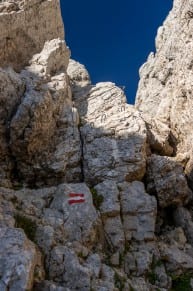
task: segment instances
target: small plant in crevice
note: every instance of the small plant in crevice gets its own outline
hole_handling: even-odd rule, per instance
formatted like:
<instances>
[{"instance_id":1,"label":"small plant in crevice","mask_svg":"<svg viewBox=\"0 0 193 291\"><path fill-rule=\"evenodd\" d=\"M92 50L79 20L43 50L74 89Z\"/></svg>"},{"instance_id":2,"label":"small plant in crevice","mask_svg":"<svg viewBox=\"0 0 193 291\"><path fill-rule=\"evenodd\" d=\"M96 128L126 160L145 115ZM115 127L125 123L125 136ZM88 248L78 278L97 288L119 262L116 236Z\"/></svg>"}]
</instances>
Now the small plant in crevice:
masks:
<instances>
[{"instance_id":1,"label":"small plant in crevice","mask_svg":"<svg viewBox=\"0 0 193 291\"><path fill-rule=\"evenodd\" d=\"M122 266L123 262L124 264L124 260L125 254L123 253L119 253L119 266Z\"/></svg>"},{"instance_id":2,"label":"small plant in crevice","mask_svg":"<svg viewBox=\"0 0 193 291\"><path fill-rule=\"evenodd\" d=\"M192 289L190 282L191 278L193 278L193 275L191 274L181 274L183 275L175 276L171 275L172 279L172 287L170 291L191 291Z\"/></svg>"},{"instance_id":3,"label":"small plant in crevice","mask_svg":"<svg viewBox=\"0 0 193 291\"><path fill-rule=\"evenodd\" d=\"M130 247L128 243L125 243L125 247L124 251L120 252L119 255L119 266L122 266L124 262L125 258L125 257L129 251L130 249Z\"/></svg>"},{"instance_id":4,"label":"small plant in crevice","mask_svg":"<svg viewBox=\"0 0 193 291\"><path fill-rule=\"evenodd\" d=\"M163 263L161 259L157 259L154 255L153 258L150 271L148 272L147 277L148 280L153 286L159 278L158 277L158 276L155 271L156 267L160 267Z\"/></svg>"},{"instance_id":5,"label":"small plant in crevice","mask_svg":"<svg viewBox=\"0 0 193 291\"><path fill-rule=\"evenodd\" d=\"M96 189L94 188L90 188L90 191L92 195L93 199L94 206L95 206L97 210L99 210L102 203L103 203L104 199L104 198L103 196L98 194Z\"/></svg>"},{"instance_id":6,"label":"small plant in crevice","mask_svg":"<svg viewBox=\"0 0 193 291\"><path fill-rule=\"evenodd\" d=\"M16 221L15 227L23 229L26 235L31 241L35 242L35 236L37 227L36 222L35 222L31 219L27 217L20 214L16 214L15 217L15 223Z\"/></svg>"},{"instance_id":7,"label":"small plant in crevice","mask_svg":"<svg viewBox=\"0 0 193 291\"><path fill-rule=\"evenodd\" d=\"M114 275L114 280L115 286L118 290L123 291L125 286L125 280L126 282L125 278L122 278L116 271Z\"/></svg>"}]
</instances>

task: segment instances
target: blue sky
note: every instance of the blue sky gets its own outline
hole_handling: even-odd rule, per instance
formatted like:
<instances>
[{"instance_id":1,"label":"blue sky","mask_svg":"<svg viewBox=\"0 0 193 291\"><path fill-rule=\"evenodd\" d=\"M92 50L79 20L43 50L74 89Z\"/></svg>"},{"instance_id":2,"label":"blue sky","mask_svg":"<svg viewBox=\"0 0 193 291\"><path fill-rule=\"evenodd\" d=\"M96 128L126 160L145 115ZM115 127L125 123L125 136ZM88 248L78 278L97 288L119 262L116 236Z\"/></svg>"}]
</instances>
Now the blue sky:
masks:
<instances>
[{"instance_id":1,"label":"blue sky","mask_svg":"<svg viewBox=\"0 0 193 291\"><path fill-rule=\"evenodd\" d=\"M72 58L84 64L87 68L90 74L93 83L107 81L111 81L121 86L126 86L125 92L129 103L133 103L137 88L139 67L144 63L149 53L156 50L154 46L157 29L163 22L168 13L172 7L172 0L138 0L134 1L126 0L99 0L69 1L61 0L61 5L65 28L66 41L71 50Z\"/></svg>"}]
</instances>

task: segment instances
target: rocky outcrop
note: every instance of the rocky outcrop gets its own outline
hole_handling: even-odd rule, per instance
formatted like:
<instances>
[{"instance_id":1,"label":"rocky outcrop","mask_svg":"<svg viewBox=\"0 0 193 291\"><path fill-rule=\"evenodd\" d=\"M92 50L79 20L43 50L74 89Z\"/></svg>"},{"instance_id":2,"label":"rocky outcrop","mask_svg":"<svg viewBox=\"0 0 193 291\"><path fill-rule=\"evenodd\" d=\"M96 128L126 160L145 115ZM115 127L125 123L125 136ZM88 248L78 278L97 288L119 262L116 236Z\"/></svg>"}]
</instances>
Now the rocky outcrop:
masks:
<instances>
[{"instance_id":1,"label":"rocky outcrop","mask_svg":"<svg viewBox=\"0 0 193 291\"><path fill-rule=\"evenodd\" d=\"M92 84L87 70L83 65L70 58L70 51L63 38L64 34L58 0L8 1L0 1L0 18L2 25L0 35L0 154L0 290L71 291L75 290L86 291L95 290L99 291L168 290L193 290L193 206L192 182L191 79L191 48L192 5L191 1L174 1L174 8L158 33L156 55L151 54L147 62L142 68L136 106L128 105L123 90L111 82Z\"/></svg>"},{"instance_id":2,"label":"rocky outcrop","mask_svg":"<svg viewBox=\"0 0 193 291\"><path fill-rule=\"evenodd\" d=\"M19 76L19 75L14 72L11 68L5 69L0 69L1 93L0 100L1 104L0 115L1 120L0 125L0 148L1 152L0 163L1 167L0 168L0 178L2 186L10 186L11 173L13 170L14 166L13 162L10 158L10 151L8 146L10 123L12 117L17 107L20 103L21 98L24 93L25 89L25 85Z\"/></svg>"},{"instance_id":3,"label":"rocky outcrop","mask_svg":"<svg viewBox=\"0 0 193 291\"><path fill-rule=\"evenodd\" d=\"M7 66L11 66L16 70L22 69L29 61L34 54L41 51L46 41L60 37L62 40L64 36L64 30L59 7L59 0L53 0L49 1L45 0L21 0L13 1L7 0L9 1L0 1L1 24L0 39L0 63L2 67Z\"/></svg>"},{"instance_id":4,"label":"rocky outcrop","mask_svg":"<svg viewBox=\"0 0 193 291\"><path fill-rule=\"evenodd\" d=\"M79 181L81 176L80 161L81 155L79 131L77 125L74 120L72 107L71 92L69 85L68 77L66 73L69 57L69 51L64 42L58 39L46 43L43 50L40 54L35 55L31 61L31 65L21 72L21 78L25 80L26 88L25 93L10 123L10 148L12 155L16 161L18 171L22 181L26 181L31 184L35 182L40 183L43 181L52 184L57 180ZM63 63L59 62L62 57Z\"/></svg>"},{"instance_id":5,"label":"rocky outcrop","mask_svg":"<svg viewBox=\"0 0 193 291\"><path fill-rule=\"evenodd\" d=\"M83 164L85 181L92 185L99 183L107 179L119 181L117 182L128 181L141 180L145 174L146 160L146 129L145 124L138 113L133 107L126 104L126 98L123 91L112 83L99 83L94 86L90 86L87 81L85 84L85 79L88 81L87 73L83 70L82 74L83 78L77 82L77 78L73 71L75 64L74 62L69 64L69 71L72 84L76 83L72 88L73 98L80 114L81 120L81 134L83 145ZM77 84L80 83L81 90L77 92ZM78 71L81 65L77 64Z\"/></svg>"},{"instance_id":6,"label":"rocky outcrop","mask_svg":"<svg viewBox=\"0 0 193 291\"><path fill-rule=\"evenodd\" d=\"M24 233L21 229L10 228L2 227L0 230L0 236L1 240L0 247L0 283L0 289L3 291L8 289L13 291L26 290L31 290L33 286L34 282L34 275L35 269L39 276L39 280L43 279L41 272L41 258L36 249L33 243L27 239Z\"/></svg>"},{"instance_id":7,"label":"rocky outcrop","mask_svg":"<svg viewBox=\"0 0 193 291\"><path fill-rule=\"evenodd\" d=\"M187 181L184 174L182 166L176 162L174 158L170 157L156 155L152 155L148 160L147 181L147 187L148 193L151 193L157 196L160 207L164 208L172 205L176 206L186 204L192 199L192 193L187 184Z\"/></svg>"},{"instance_id":8,"label":"rocky outcrop","mask_svg":"<svg viewBox=\"0 0 193 291\"><path fill-rule=\"evenodd\" d=\"M165 127L166 131L157 132L157 139L161 144L161 139L165 144L168 142L173 149L173 155L181 156L183 154L183 160L186 159L185 172L189 179L189 183L192 185L192 104L192 80L193 76L192 65L192 32L193 22L192 15L193 11L192 5L192 1L179 1L175 0L173 8L162 27L159 28L156 40L156 54L151 53L146 63L141 67L140 74L141 77L137 94L136 106L143 114L144 118L148 120L152 118L157 122ZM153 131L155 131L155 126L153 125Z\"/></svg>"},{"instance_id":9,"label":"rocky outcrop","mask_svg":"<svg viewBox=\"0 0 193 291\"><path fill-rule=\"evenodd\" d=\"M72 105L70 84L66 72L70 53L63 40L55 39L46 43L41 53L34 55L29 66L22 70L19 75L10 69L4 69L1 74L3 94L1 98L4 106L1 111L2 125L1 143L2 149L2 153L1 186L7 186L9 181L8 179L17 180L21 183L26 183L30 185L41 184L53 184L57 181L81 181L81 169L80 165L81 157L81 152L80 135L78 129L78 125L74 119L74 114Z\"/></svg>"}]
</instances>

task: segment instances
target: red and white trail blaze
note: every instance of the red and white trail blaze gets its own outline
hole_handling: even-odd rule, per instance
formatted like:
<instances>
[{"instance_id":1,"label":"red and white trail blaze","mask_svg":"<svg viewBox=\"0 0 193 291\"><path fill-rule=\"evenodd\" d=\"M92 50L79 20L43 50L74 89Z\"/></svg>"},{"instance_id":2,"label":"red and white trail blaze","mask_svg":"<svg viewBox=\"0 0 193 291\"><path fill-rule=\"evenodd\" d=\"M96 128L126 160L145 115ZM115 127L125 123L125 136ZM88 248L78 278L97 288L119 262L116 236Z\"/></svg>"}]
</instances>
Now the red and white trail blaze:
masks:
<instances>
[{"instance_id":1,"label":"red and white trail blaze","mask_svg":"<svg viewBox=\"0 0 193 291\"><path fill-rule=\"evenodd\" d=\"M68 203L71 205L73 204L80 203L84 203L85 201L85 195L81 193L69 193Z\"/></svg>"}]
</instances>

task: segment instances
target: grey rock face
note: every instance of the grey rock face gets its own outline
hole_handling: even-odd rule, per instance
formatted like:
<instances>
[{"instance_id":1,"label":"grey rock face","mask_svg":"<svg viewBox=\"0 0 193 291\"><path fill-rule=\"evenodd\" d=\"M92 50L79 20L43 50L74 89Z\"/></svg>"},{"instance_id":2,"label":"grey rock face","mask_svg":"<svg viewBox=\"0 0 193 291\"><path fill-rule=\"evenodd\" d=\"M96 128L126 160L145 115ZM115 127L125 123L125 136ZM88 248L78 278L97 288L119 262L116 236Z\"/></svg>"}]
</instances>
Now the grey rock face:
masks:
<instances>
[{"instance_id":1,"label":"grey rock face","mask_svg":"<svg viewBox=\"0 0 193 291\"><path fill-rule=\"evenodd\" d=\"M189 271L187 270L192 270L193 266L193 257L190 256L175 246L170 246L163 244L160 247L161 254L164 259L166 263L166 267L168 272L170 272L178 274L181 274L185 271L183 270Z\"/></svg>"},{"instance_id":2,"label":"grey rock face","mask_svg":"<svg viewBox=\"0 0 193 291\"><path fill-rule=\"evenodd\" d=\"M0 42L0 120L0 187L0 213L0 290L75 291L108 291L155 290L168 291L173 287L172 276L183 276L187 273L193 273L193 236L192 193L190 189L193 180L192 129L192 57L191 53L192 43L191 37L192 25L192 1L174 1L174 7L163 27L158 31L156 55L151 54L146 64L142 67L136 107L126 104L126 97L122 89L109 82L92 85L88 72L84 66L70 58L70 52L63 38L63 28L59 7L59 0L32 0L0 1L0 19L1 23ZM44 254L42 262L40 252Z\"/></svg>"},{"instance_id":3,"label":"grey rock face","mask_svg":"<svg viewBox=\"0 0 193 291\"><path fill-rule=\"evenodd\" d=\"M95 86L91 86L88 73L85 68L76 62L71 61L68 68L68 72L71 79L73 98L78 109L81 119L81 133L83 145L83 162L84 176L86 181L91 184L96 184L108 179L121 181L126 180L130 181L139 179L143 176L145 171L146 141L146 132L145 125L138 113L133 107L126 104L126 98L122 90L111 83L100 83ZM77 78L78 71L80 73Z\"/></svg>"},{"instance_id":4,"label":"grey rock face","mask_svg":"<svg viewBox=\"0 0 193 291\"><path fill-rule=\"evenodd\" d=\"M44 251L46 253L58 242L65 243L69 242L70 243L77 241L87 245L95 243L95 238L96 232L95 227L98 223L98 217L95 209L93 205L92 196L87 186L83 183L78 184L62 184L57 187L44 188L36 190L25 189L16 191L9 191L6 189L1 188L1 195L9 197L10 200L14 202L17 209L20 215L25 215L31 219L35 219L37 223L37 227L36 240L38 244ZM7 210L8 214L13 216L14 214ZM77 198L73 196L78 195ZM4 210L5 213L6 208Z\"/></svg>"},{"instance_id":5,"label":"grey rock face","mask_svg":"<svg viewBox=\"0 0 193 291\"><path fill-rule=\"evenodd\" d=\"M113 262L117 256L116 261L118 260L118 265L119 263L119 252L115 253L116 251L122 251L124 250L125 242L124 231L121 219L121 213L119 197L119 190L118 190L116 182L109 180L107 180L99 184L94 188L97 194L97 197L102 197L101 204L100 202L99 208L102 221L104 229L105 238L108 244L108 247L114 254Z\"/></svg>"},{"instance_id":6,"label":"grey rock face","mask_svg":"<svg viewBox=\"0 0 193 291\"><path fill-rule=\"evenodd\" d=\"M153 117L149 117L145 115L144 119L146 123L147 131L147 140L151 150L154 152L161 154L159 155L164 155L169 156L173 154L174 150L173 145L172 147L171 139L170 134L171 136L171 130L168 125L158 119L156 119Z\"/></svg>"},{"instance_id":7,"label":"grey rock face","mask_svg":"<svg viewBox=\"0 0 193 291\"><path fill-rule=\"evenodd\" d=\"M168 130L168 134L164 131L160 131L159 135L160 139L170 143L174 150L175 155L185 154L189 161L185 170L192 188L193 175L192 174L193 165L192 160L192 115L192 80L193 76L192 65L192 42L191 38L193 25L192 16L192 1L181 1L175 0L172 10L163 25L158 30L156 41L156 54L151 53L147 61L142 67L140 71L140 81L137 94L136 106L142 113L145 119L150 118L162 123Z\"/></svg>"},{"instance_id":8,"label":"grey rock face","mask_svg":"<svg viewBox=\"0 0 193 291\"><path fill-rule=\"evenodd\" d=\"M81 88L83 88L91 84L91 82L89 74L84 65L81 64L72 59L70 59L69 64L67 70L67 72L70 78L72 89L72 90L75 94L74 95L75 98L77 93L80 92Z\"/></svg>"},{"instance_id":9,"label":"grey rock face","mask_svg":"<svg viewBox=\"0 0 193 291\"><path fill-rule=\"evenodd\" d=\"M100 206L100 213L102 216L103 217L112 217L120 215L120 206L119 195L119 191L117 187L117 183L113 181L109 180L107 180L103 182L94 187L95 191L96 189L97 195L101 195L103 197L102 202Z\"/></svg>"},{"instance_id":10,"label":"grey rock face","mask_svg":"<svg viewBox=\"0 0 193 291\"><path fill-rule=\"evenodd\" d=\"M14 216L13 218L14 209L13 204L8 201L7 201L1 197L0 200L0 227L14 227L15 223Z\"/></svg>"},{"instance_id":11,"label":"grey rock face","mask_svg":"<svg viewBox=\"0 0 193 291\"><path fill-rule=\"evenodd\" d=\"M20 104L22 95L23 95L25 88L24 83L19 75L14 72L11 68L6 69L0 69L0 83L1 93L0 100L1 104L0 113L0 149L1 153L0 162L1 167L0 168L0 180L2 185L6 187L11 185L10 181L11 177L11 173L14 166L12 161L10 157L11 155L10 150L8 144L10 128L10 124L12 117L15 113L16 108Z\"/></svg>"},{"instance_id":12,"label":"grey rock face","mask_svg":"<svg viewBox=\"0 0 193 291\"><path fill-rule=\"evenodd\" d=\"M37 264L39 263L38 258L38 254L35 247L26 237L23 231L19 229L9 228L3 227L5 228L0 228L0 237L1 241L0 246L0 288L2 291L6 291L8 288L12 291L23 291L31 289L33 285L34 275L34 271Z\"/></svg>"},{"instance_id":13,"label":"grey rock face","mask_svg":"<svg viewBox=\"0 0 193 291\"><path fill-rule=\"evenodd\" d=\"M70 291L69 289L54 283L53 281L42 281L42 282L35 285L35 290L38 291L48 291L46 290L53 291Z\"/></svg>"},{"instance_id":14,"label":"grey rock face","mask_svg":"<svg viewBox=\"0 0 193 291\"><path fill-rule=\"evenodd\" d=\"M20 174L29 177L29 168L25 168L25 164L27 159L30 169L32 160L34 164L34 171L31 178L33 181L33 176L39 173L39 177L45 170L51 173L48 175L51 182L55 175L59 177L63 176L67 169L68 164L72 164L72 171L69 170L67 179L75 179L79 180L80 176L80 169L79 165L80 157L80 141L77 127L72 120L72 113L70 89L68 83L67 75L65 73L65 68L67 64L69 56L69 51L61 40L57 40L46 44L41 54L35 56L30 67L27 72L23 72L24 78L28 71L32 72L29 77L33 77L33 74L38 74L42 69L46 77L51 73L55 73L54 77L48 78L48 81L42 84L41 78L34 88L34 82L30 85L27 78L27 91L24 99L12 121L11 126L11 136L12 150L17 160L24 172ZM61 65L58 61L59 56L63 56L65 62ZM24 157L23 152L25 148L28 157ZM63 73L59 73L62 68L63 65ZM24 139L21 135L21 131L23 131ZM22 155L20 151L22 144ZM43 134L43 139L39 136ZM68 142L64 142L67 137ZM71 145L74 150L71 150ZM53 142L53 135L55 138ZM42 157L40 153L42 151Z\"/></svg>"},{"instance_id":15,"label":"grey rock face","mask_svg":"<svg viewBox=\"0 0 193 291\"><path fill-rule=\"evenodd\" d=\"M156 215L157 211L157 205L155 197L149 195L145 191L143 183L135 181L137 182L119 184L121 188L120 196L121 198L121 202L123 221L123 225L125 233L126 239L128 242L133 239L137 241L149 241L154 240L155 236L154 237Z\"/></svg>"},{"instance_id":16,"label":"grey rock face","mask_svg":"<svg viewBox=\"0 0 193 291\"><path fill-rule=\"evenodd\" d=\"M56 247L52 250L49 263L50 268L49 269L49 274L50 278L52 278L57 282L63 283L65 287L69 288L71 290L78 290L89 291L90 289L90 278L89 269L80 265L78 259L73 251L65 247Z\"/></svg>"},{"instance_id":17,"label":"grey rock face","mask_svg":"<svg viewBox=\"0 0 193 291\"><path fill-rule=\"evenodd\" d=\"M4 1L0 3L1 30L0 35L0 60L1 66L12 66L14 69L19 70L24 67L35 53L40 52L46 41L59 37L62 39L64 38L64 30L59 5L59 0L44 1L38 0L27 0L23 1Z\"/></svg>"},{"instance_id":18,"label":"grey rock face","mask_svg":"<svg viewBox=\"0 0 193 291\"><path fill-rule=\"evenodd\" d=\"M91 194L87 186L83 182L83 184L65 184L58 187L57 191L54 196L54 198L50 206L51 209L63 213L63 217L64 229L68 242L76 241L87 242L87 243L92 242L94 243L95 237L94 224L97 223L97 214L95 208L94 208ZM74 200L82 198L69 198L70 193L84 194L84 196L82 199L86 202L83 203L77 203L69 204ZM55 215L53 212L53 218Z\"/></svg>"},{"instance_id":19,"label":"grey rock face","mask_svg":"<svg viewBox=\"0 0 193 291\"><path fill-rule=\"evenodd\" d=\"M174 220L177 226L179 226L183 228L184 230L189 243L193 246L193 221L191 213L189 210L183 207L178 207L174 212L173 214Z\"/></svg>"},{"instance_id":20,"label":"grey rock face","mask_svg":"<svg viewBox=\"0 0 193 291\"><path fill-rule=\"evenodd\" d=\"M127 274L131 276L142 276L148 273L148 272L151 267L153 254L147 249L143 248L139 249L133 250L127 253L124 259L124 269Z\"/></svg>"},{"instance_id":21,"label":"grey rock face","mask_svg":"<svg viewBox=\"0 0 193 291\"><path fill-rule=\"evenodd\" d=\"M25 183L33 185L52 184L67 181L75 181L79 182L82 178L80 163L81 159L81 148L80 135L78 129L78 125L75 119L76 109L72 106L71 93L68 77L66 73L69 57L69 50L66 46L64 41L56 39L49 42L46 42L42 52L35 55L31 61L31 65L24 70L18 75L9 69L7 72L2 71L2 81L6 76L8 84L7 89L3 89L2 101L6 104L2 111L2 120L7 120L6 124L2 123L1 129L2 144L2 164L1 185L6 186L6 178L18 179ZM9 107L8 112L5 108ZM11 98L12 94L14 98Z\"/></svg>"},{"instance_id":22,"label":"grey rock face","mask_svg":"<svg viewBox=\"0 0 193 291\"><path fill-rule=\"evenodd\" d=\"M81 105L75 95L75 99L81 118L81 133L83 144L83 164L85 181L91 184L96 184L108 179L111 180L115 180L120 182L125 180L127 181L140 180L143 176L145 172L146 156L146 131L145 124L138 113L133 107L126 104L126 99L123 91L112 83L99 83L92 88L91 88L86 98L81 100Z\"/></svg>"},{"instance_id":23,"label":"grey rock face","mask_svg":"<svg viewBox=\"0 0 193 291\"><path fill-rule=\"evenodd\" d=\"M188 186L183 170L182 166L176 162L174 158L165 157L165 156L152 155L148 160L148 168L147 175L148 187L147 185L148 192L150 192L157 195L160 207L167 207L171 205L182 205L188 202L192 197L192 193Z\"/></svg>"}]
</instances>

